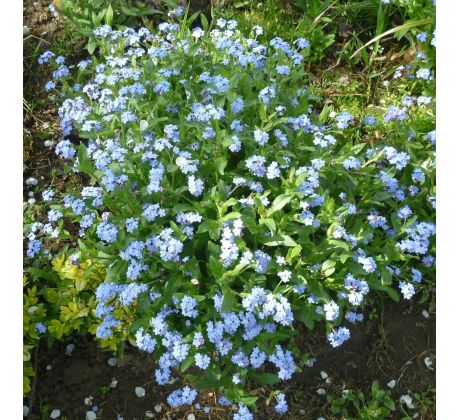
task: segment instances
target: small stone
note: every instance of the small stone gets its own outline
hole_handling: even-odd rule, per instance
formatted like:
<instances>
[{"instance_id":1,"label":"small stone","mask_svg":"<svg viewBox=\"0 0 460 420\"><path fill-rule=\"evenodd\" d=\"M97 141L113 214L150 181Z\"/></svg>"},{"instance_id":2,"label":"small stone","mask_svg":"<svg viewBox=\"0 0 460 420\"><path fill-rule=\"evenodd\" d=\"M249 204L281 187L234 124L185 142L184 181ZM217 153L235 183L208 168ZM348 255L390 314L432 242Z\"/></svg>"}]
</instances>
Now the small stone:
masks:
<instances>
[{"instance_id":1,"label":"small stone","mask_svg":"<svg viewBox=\"0 0 460 420\"><path fill-rule=\"evenodd\" d=\"M199 284L199 280L195 279L192 279L191 281L192 285L198 285Z\"/></svg>"},{"instance_id":2,"label":"small stone","mask_svg":"<svg viewBox=\"0 0 460 420\"><path fill-rule=\"evenodd\" d=\"M154 406L154 410L156 413L160 413L162 410L162 409L161 405L157 404Z\"/></svg>"},{"instance_id":3,"label":"small stone","mask_svg":"<svg viewBox=\"0 0 460 420\"><path fill-rule=\"evenodd\" d=\"M396 380L392 379L394 380L392 380L387 383L387 387L391 389L393 389L396 385Z\"/></svg>"},{"instance_id":4,"label":"small stone","mask_svg":"<svg viewBox=\"0 0 460 420\"><path fill-rule=\"evenodd\" d=\"M317 390L317 394L320 395L325 395L326 393L325 389L323 388L318 388Z\"/></svg>"},{"instance_id":5,"label":"small stone","mask_svg":"<svg viewBox=\"0 0 460 420\"><path fill-rule=\"evenodd\" d=\"M31 186L36 186L38 184L38 180L36 178L30 177L25 181L26 185Z\"/></svg>"},{"instance_id":6,"label":"small stone","mask_svg":"<svg viewBox=\"0 0 460 420\"><path fill-rule=\"evenodd\" d=\"M426 366L429 370L434 370L433 362L431 358L430 357L426 357L424 360L424 362Z\"/></svg>"},{"instance_id":7,"label":"small stone","mask_svg":"<svg viewBox=\"0 0 460 420\"><path fill-rule=\"evenodd\" d=\"M145 413L145 417L150 418L154 418L155 414L150 411L146 411Z\"/></svg>"},{"instance_id":8,"label":"small stone","mask_svg":"<svg viewBox=\"0 0 460 420\"><path fill-rule=\"evenodd\" d=\"M400 403L404 403L406 404L408 408L412 409L416 407L413 405L412 398L408 395L407 394L400 397Z\"/></svg>"},{"instance_id":9,"label":"small stone","mask_svg":"<svg viewBox=\"0 0 460 420\"><path fill-rule=\"evenodd\" d=\"M28 36L30 33L30 29L26 26L24 24L23 29L23 36Z\"/></svg>"},{"instance_id":10,"label":"small stone","mask_svg":"<svg viewBox=\"0 0 460 420\"><path fill-rule=\"evenodd\" d=\"M427 310L423 310L422 312L422 316L425 318L429 318L429 312Z\"/></svg>"},{"instance_id":11,"label":"small stone","mask_svg":"<svg viewBox=\"0 0 460 420\"><path fill-rule=\"evenodd\" d=\"M107 364L108 362L109 366L114 367L117 365L117 358L113 357L111 357L110 359L109 357Z\"/></svg>"},{"instance_id":12,"label":"small stone","mask_svg":"<svg viewBox=\"0 0 460 420\"><path fill-rule=\"evenodd\" d=\"M309 367L313 367L317 360L315 359L317 358L312 358L308 359L305 363L305 365Z\"/></svg>"},{"instance_id":13,"label":"small stone","mask_svg":"<svg viewBox=\"0 0 460 420\"><path fill-rule=\"evenodd\" d=\"M29 413L30 410L28 406L24 405L23 408L23 417L27 417Z\"/></svg>"},{"instance_id":14,"label":"small stone","mask_svg":"<svg viewBox=\"0 0 460 420\"><path fill-rule=\"evenodd\" d=\"M135 394L140 398L145 396L146 392L144 388L140 387L136 387L135 390Z\"/></svg>"},{"instance_id":15,"label":"small stone","mask_svg":"<svg viewBox=\"0 0 460 420\"><path fill-rule=\"evenodd\" d=\"M75 350L76 347L75 344L71 343L66 346L65 355L67 356L71 356Z\"/></svg>"},{"instance_id":16,"label":"small stone","mask_svg":"<svg viewBox=\"0 0 460 420\"><path fill-rule=\"evenodd\" d=\"M52 370L52 366L51 365L47 365L46 368L47 371L51 371Z\"/></svg>"},{"instance_id":17,"label":"small stone","mask_svg":"<svg viewBox=\"0 0 460 420\"><path fill-rule=\"evenodd\" d=\"M111 384L110 382L109 387L113 389L116 388L118 381L116 379L112 379Z\"/></svg>"},{"instance_id":18,"label":"small stone","mask_svg":"<svg viewBox=\"0 0 460 420\"><path fill-rule=\"evenodd\" d=\"M195 415L192 413L187 416L187 420L195 420Z\"/></svg>"},{"instance_id":19,"label":"small stone","mask_svg":"<svg viewBox=\"0 0 460 420\"><path fill-rule=\"evenodd\" d=\"M61 413L59 409L55 409L51 411L50 417L53 419L55 419L59 417Z\"/></svg>"},{"instance_id":20,"label":"small stone","mask_svg":"<svg viewBox=\"0 0 460 420\"><path fill-rule=\"evenodd\" d=\"M87 411L86 414L86 420L95 420L97 417L96 413L95 413L92 411Z\"/></svg>"},{"instance_id":21,"label":"small stone","mask_svg":"<svg viewBox=\"0 0 460 420\"><path fill-rule=\"evenodd\" d=\"M214 395L214 393L213 392L209 392L208 395L208 397L213 397Z\"/></svg>"}]
</instances>

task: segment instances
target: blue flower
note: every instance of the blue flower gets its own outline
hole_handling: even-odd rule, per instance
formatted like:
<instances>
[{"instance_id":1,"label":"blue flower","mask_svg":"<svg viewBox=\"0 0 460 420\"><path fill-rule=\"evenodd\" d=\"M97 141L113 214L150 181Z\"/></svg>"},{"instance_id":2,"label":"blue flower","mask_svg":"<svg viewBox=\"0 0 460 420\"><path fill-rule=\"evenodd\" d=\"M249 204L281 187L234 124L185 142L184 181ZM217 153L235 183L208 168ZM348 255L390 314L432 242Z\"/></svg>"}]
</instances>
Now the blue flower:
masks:
<instances>
[{"instance_id":1,"label":"blue flower","mask_svg":"<svg viewBox=\"0 0 460 420\"><path fill-rule=\"evenodd\" d=\"M349 124L352 120L353 119L353 115L346 111L343 111L334 118L337 120L337 127L341 129L347 128Z\"/></svg>"},{"instance_id":2,"label":"blue flower","mask_svg":"<svg viewBox=\"0 0 460 420\"><path fill-rule=\"evenodd\" d=\"M198 179L196 179L194 175L192 175L188 177L188 188L190 193L195 196L200 196L203 192L204 188L204 184L202 180Z\"/></svg>"},{"instance_id":3,"label":"blue flower","mask_svg":"<svg viewBox=\"0 0 460 420\"><path fill-rule=\"evenodd\" d=\"M195 362L196 366L204 370L208 368L209 365L211 360L209 356L198 353L196 354L195 355Z\"/></svg>"},{"instance_id":4,"label":"blue flower","mask_svg":"<svg viewBox=\"0 0 460 420\"><path fill-rule=\"evenodd\" d=\"M279 414L285 414L288 410L288 406L285 398L285 394L283 393L279 393L276 397L278 403L277 404L275 407L275 411Z\"/></svg>"},{"instance_id":5,"label":"blue flower","mask_svg":"<svg viewBox=\"0 0 460 420\"><path fill-rule=\"evenodd\" d=\"M432 79L431 72L432 71L428 68L423 68L418 70L417 69L416 76L419 79L425 80L429 80Z\"/></svg>"},{"instance_id":6,"label":"blue flower","mask_svg":"<svg viewBox=\"0 0 460 420\"><path fill-rule=\"evenodd\" d=\"M328 340L332 347L337 347L341 345L350 338L350 333L347 327L341 327L336 331L330 332L327 336Z\"/></svg>"},{"instance_id":7,"label":"blue flower","mask_svg":"<svg viewBox=\"0 0 460 420\"><path fill-rule=\"evenodd\" d=\"M360 160L352 156L349 156L343 163L343 165L344 169L348 170L353 169L359 169L361 166Z\"/></svg>"},{"instance_id":8,"label":"blue flower","mask_svg":"<svg viewBox=\"0 0 460 420\"><path fill-rule=\"evenodd\" d=\"M108 243L112 243L116 241L118 232L117 228L115 225L105 222L103 222L97 226L96 231L97 236L103 241L107 242Z\"/></svg>"},{"instance_id":9,"label":"blue flower","mask_svg":"<svg viewBox=\"0 0 460 420\"><path fill-rule=\"evenodd\" d=\"M296 369L292 355L291 351L286 350L284 353L280 345L276 345L276 352L269 357L269 361L273 363L279 370L278 375L281 380L287 380L291 378Z\"/></svg>"},{"instance_id":10,"label":"blue flower","mask_svg":"<svg viewBox=\"0 0 460 420\"><path fill-rule=\"evenodd\" d=\"M238 412L233 415L233 420L253 420L253 415L246 406L241 403L238 403L239 410L238 411Z\"/></svg>"},{"instance_id":11,"label":"blue flower","mask_svg":"<svg viewBox=\"0 0 460 420\"><path fill-rule=\"evenodd\" d=\"M42 245L40 241L38 240L31 240L28 245L27 253L27 257L32 258L39 253Z\"/></svg>"}]
</instances>

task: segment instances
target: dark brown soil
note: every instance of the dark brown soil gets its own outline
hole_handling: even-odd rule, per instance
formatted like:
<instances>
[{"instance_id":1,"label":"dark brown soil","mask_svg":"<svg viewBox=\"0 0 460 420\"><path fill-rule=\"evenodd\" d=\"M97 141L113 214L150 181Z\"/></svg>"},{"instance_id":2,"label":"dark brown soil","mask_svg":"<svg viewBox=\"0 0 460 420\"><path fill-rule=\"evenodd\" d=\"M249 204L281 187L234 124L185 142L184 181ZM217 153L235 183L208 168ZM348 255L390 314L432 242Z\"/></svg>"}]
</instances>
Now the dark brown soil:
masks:
<instances>
[{"instance_id":1,"label":"dark brown soil","mask_svg":"<svg viewBox=\"0 0 460 420\"><path fill-rule=\"evenodd\" d=\"M343 389L357 388L367 394L373 381L378 380L381 387L388 390L386 384L394 378L398 383L391 393L396 402L401 395L419 393L435 387L435 373L425 366L424 359L429 356L435 363L435 313L426 320L421 313L425 306L389 302L375 318L350 328L352 335L351 340L338 349L334 349L327 343L323 332L303 336L300 345L303 352L308 352L318 360L312 368L304 367L303 373L295 375L295 379L278 387L286 392L290 400L290 414L284 417L290 419L315 419L321 415L328 419L332 419L326 407L326 396L318 395L317 388L324 388L328 395L338 396ZM39 419L44 408L59 408L68 419L85 419L85 412L92 407L84 405L85 397L93 396L93 405L98 405L101 410L99 419L115 419L118 413L125 419L144 419L145 412L149 410L159 419L185 419L189 413L194 412L196 418L223 419L231 418L231 409L224 410L215 403L217 397L208 391L201 391L200 403L213 409L209 415L204 415L203 411L187 407L180 411L171 411L166 404L166 395L178 386L158 387L153 379L154 363L151 357L130 346L117 367L110 367L107 362L111 354L100 351L95 343L76 342L77 347L72 357L65 356L65 343L57 344L50 349L45 346L40 347L36 392L32 419ZM256 419L279 418L273 412L273 404L267 408L264 402L271 390L266 387L252 390L255 395L261 396ZM145 387L146 397L138 398L134 391L137 386ZM327 372L331 383L326 383L320 376L321 371ZM434 418L434 409L421 417L428 420ZM109 390L108 386L114 377L118 382L116 388ZM156 404L162 405L162 412L156 415L154 408ZM53 369L47 370L49 364Z\"/></svg>"}]
</instances>

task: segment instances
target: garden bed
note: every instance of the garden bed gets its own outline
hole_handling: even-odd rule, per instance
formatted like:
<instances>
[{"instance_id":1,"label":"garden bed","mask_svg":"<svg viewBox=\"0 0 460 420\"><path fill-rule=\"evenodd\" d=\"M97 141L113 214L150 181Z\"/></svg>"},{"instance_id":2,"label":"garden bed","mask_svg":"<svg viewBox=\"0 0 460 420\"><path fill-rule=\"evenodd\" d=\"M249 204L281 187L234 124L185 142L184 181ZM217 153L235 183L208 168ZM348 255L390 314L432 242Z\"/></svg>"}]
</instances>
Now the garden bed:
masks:
<instances>
[{"instance_id":1,"label":"garden bed","mask_svg":"<svg viewBox=\"0 0 460 420\"><path fill-rule=\"evenodd\" d=\"M321 415L329 420L326 396L318 395L318 389L323 388L328 395L337 397L346 389L356 388L368 390L374 380L378 380L381 386L390 390L386 384L392 380L396 380L396 385L391 391L395 399L409 391L420 394L435 387L435 373L426 367L425 358L435 359L436 336L435 331L435 313L426 318L421 314L428 306L418 304L403 306L387 301L383 309L372 319L365 321L363 325L350 329L354 337L339 350L331 348L321 332L306 338L298 347L317 359L316 363L301 374L297 374L289 385L292 407L289 419L315 419ZM151 357L128 345L124 358L118 358L118 366L110 367L107 360L113 356L109 353L99 350L96 343L75 337L48 349L44 342L40 348L36 391L31 419L40 419L44 412L57 408L69 419L82 419L95 404L102 410L99 419L114 419L118 415L128 419L143 419L149 410L157 419L186 419L188 414L193 412L197 419L231 419L231 412L216 404L217 399L212 391L202 391L199 402L204 406L212 407L212 414L207 415L197 409L170 410L166 402L167 395L175 386L157 387L153 378L155 364ZM278 418L261 403L256 414L256 419ZM72 356L65 356L66 345L73 342L77 347ZM135 395L135 387L145 387L146 397L140 398ZM435 418L434 408L430 408L421 418L428 420ZM331 384L321 378L322 371L329 375ZM118 381L115 388L108 387L114 378ZM93 397L91 405L85 405L85 398ZM159 414L154 411L157 404L163 408ZM262 388L255 388L254 393L265 393ZM395 414L394 419L399 419L401 414Z\"/></svg>"}]
</instances>

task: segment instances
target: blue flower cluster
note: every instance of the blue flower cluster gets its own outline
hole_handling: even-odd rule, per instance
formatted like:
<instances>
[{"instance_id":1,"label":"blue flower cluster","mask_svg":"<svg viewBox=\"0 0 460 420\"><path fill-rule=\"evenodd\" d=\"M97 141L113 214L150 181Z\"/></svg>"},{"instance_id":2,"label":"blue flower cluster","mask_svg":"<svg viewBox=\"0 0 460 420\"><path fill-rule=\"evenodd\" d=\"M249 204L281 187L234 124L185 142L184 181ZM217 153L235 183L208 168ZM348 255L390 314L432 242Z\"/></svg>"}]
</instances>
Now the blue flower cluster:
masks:
<instances>
[{"instance_id":1,"label":"blue flower cluster","mask_svg":"<svg viewBox=\"0 0 460 420\"><path fill-rule=\"evenodd\" d=\"M301 37L291 45L277 36L266 45L257 39L263 29L253 27L254 38L242 37L235 22L219 19L208 34L198 27L188 32L173 20L184 14L178 9L154 33L146 28L116 31L106 25L93 31L104 47L101 55L76 65L80 86L70 84L72 75L62 59L47 51L38 60L54 66L53 80L46 89L63 89L59 115L63 138L56 146L56 155L72 164L73 171L90 174L91 184L59 200L51 190L43 193L44 202L52 203L47 224L36 225L28 235L27 256L31 258L45 254L42 237L59 239L63 220L78 224L81 252L107 267L107 281L97 286L95 315L101 320L95 335L112 344L130 337L141 350L156 356L155 381L160 385L169 384L175 369L193 367L217 388L222 387L235 396L253 375L275 367L278 381L290 380L298 369L289 339L298 329L298 325L326 321L330 346L338 347L351 338L347 324L363 321L361 310L370 291L383 280L406 300L416 295L434 265L434 162L435 130L411 134L409 144L420 141L420 147L354 144L346 136L362 119L345 110L324 119L315 114L306 89L282 81L302 75L309 42ZM398 131L413 112L424 112L434 105L424 96L405 98L401 106L390 105L382 115L364 117L362 130L371 131L383 126ZM193 404L198 392L187 386L172 392L167 399L172 408ZM283 415L288 410L285 393L277 393L275 411ZM240 403L233 419L253 419L248 407ZM78 147L71 140L73 132L82 132L85 140ZM416 77L428 83L433 73L422 71ZM222 396L221 405L233 403Z\"/></svg>"}]
</instances>

